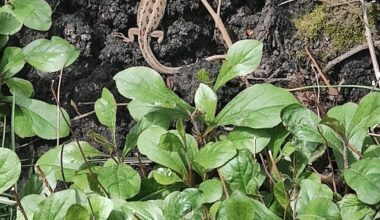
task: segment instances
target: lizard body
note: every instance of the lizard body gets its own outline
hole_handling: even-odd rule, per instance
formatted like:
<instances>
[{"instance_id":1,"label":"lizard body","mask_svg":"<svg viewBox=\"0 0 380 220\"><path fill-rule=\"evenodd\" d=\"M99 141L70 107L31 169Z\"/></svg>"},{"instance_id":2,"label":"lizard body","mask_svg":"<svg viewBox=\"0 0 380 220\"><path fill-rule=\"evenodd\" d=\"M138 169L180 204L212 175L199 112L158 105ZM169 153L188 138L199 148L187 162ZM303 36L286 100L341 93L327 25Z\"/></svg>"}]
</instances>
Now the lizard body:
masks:
<instances>
[{"instance_id":1,"label":"lizard body","mask_svg":"<svg viewBox=\"0 0 380 220\"><path fill-rule=\"evenodd\" d=\"M134 40L134 35L137 35L139 47L144 58L151 67L157 71L161 73L168 74L174 74L179 72L180 67L168 67L160 63L154 55L150 47L150 42L152 37L158 38L158 43L162 43L164 35L163 31L156 30L160 24L165 12L167 0L141 0L138 7L137 16L137 27L128 29L128 37L126 37L122 34L119 33L115 36L122 38L124 42L130 42Z\"/></svg>"}]
</instances>

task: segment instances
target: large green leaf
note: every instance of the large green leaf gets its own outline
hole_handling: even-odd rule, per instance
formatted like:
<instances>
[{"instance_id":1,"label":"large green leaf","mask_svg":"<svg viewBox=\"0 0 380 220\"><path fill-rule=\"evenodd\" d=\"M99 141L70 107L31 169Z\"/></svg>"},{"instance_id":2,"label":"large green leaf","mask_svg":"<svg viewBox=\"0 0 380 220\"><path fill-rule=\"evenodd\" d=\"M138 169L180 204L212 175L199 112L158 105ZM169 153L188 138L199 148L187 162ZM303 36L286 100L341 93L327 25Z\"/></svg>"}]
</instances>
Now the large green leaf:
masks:
<instances>
[{"instance_id":1,"label":"large green leaf","mask_svg":"<svg viewBox=\"0 0 380 220\"><path fill-rule=\"evenodd\" d=\"M240 127L237 127L228 134L227 139L233 142L238 149L242 149L246 148L246 149L250 150L251 153L254 154L261 152L268 144L270 142L271 136L268 130L260 129L256 129Z\"/></svg>"},{"instance_id":2,"label":"large green leaf","mask_svg":"<svg viewBox=\"0 0 380 220\"><path fill-rule=\"evenodd\" d=\"M176 191L168 195L164 200L162 207L163 212L166 219L194 219L194 215L197 209L202 206L203 200L202 193L200 190L192 188L188 188L180 192Z\"/></svg>"},{"instance_id":3,"label":"large green leaf","mask_svg":"<svg viewBox=\"0 0 380 220\"><path fill-rule=\"evenodd\" d=\"M54 193L39 204L34 214L33 220L51 220L64 219L66 215L68 209L74 204L83 204L87 202L85 195L76 190L72 189L67 189L69 190L64 190Z\"/></svg>"},{"instance_id":4,"label":"large green leaf","mask_svg":"<svg viewBox=\"0 0 380 220\"><path fill-rule=\"evenodd\" d=\"M237 152L233 142L232 142L228 140L223 140L225 141L211 142L207 144L196 154L194 162L200 165L205 169L211 170L212 169L217 168L224 165L225 163L235 156Z\"/></svg>"},{"instance_id":5,"label":"large green leaf","mask_svg":"<svg viewBox=\"0 0 380 220\"><path fill-rule=\"evenodd\" d=\"M208 86L202 83L201 83L195 94L194 100L196 108L199 110L204 113L204 117L207 122L213 122L215 116L217 101L217 97L214 91Z\"/></svg>"},{"instance_id":6,"label":"large green leaf","mask_svg":"<svg viewBox=\"0 0 380 220\"><path fill-rule=\"evenodd\" d=\"M17 18L15 16L10 5L5 5L0 8L0 34L5 35L12 35L19 31L22 27L22 22Z\"/></svg>"},{"instance_id":7,"label":"large green leaf","mask_svg":"<svg viewBox=\"0 0 380 220\"><path fill-rule=\"evenodd\" d=\"M112 210L114 205L112 200L105 197L101 196L97 194L93 194L88 196L89 201L91 205L91 210L95 219L98 220L106 220L110 214Z\"/></svg>"},{"instance_id":8,"label":"large green leaf","mask_svg":"<svg viewBox=\"0 0 380 220\"><path fill-rule=\"evenodd\" d=\"M59 37L53 36L51 40L43 39L38 39L30 43L22 49L26 57L26 61L31 65L37 69L43 72L53 72L61 70L61 69L70 65L77 59L79 55L79 51L67 41L64 39Z\"/></svg>"},{"instance_id":9,"label":"large green leaf","mask_svg":"<svg viewBox=\"0 0 380 220\"><path fill-rule=\"evenodd\" d=\"M265 176L261 170L259 165L251 156L249 152L245 151L239 151L238 155L222 167L221 166L220 171L226 181L228 185L231 190L238 190L248 195L257 195L258 188L262 185L265 179Z\"/></svg>"},{"instance_id":10,"label":"large green leaf","mask_svg":"<svg viewBox=\"0 0 380 220\"><path fill-rule=\"evenodd\" d=\"M52 22L51 17L52 11L48 3L44 0L32 0L34 1L26 0L11 0L11 3L14 7L13 11L16 17L24 23L24 25L32 29L43 31L49 30Z\"/></svg>"},{"instance_id":11,"label":"large green leaf","mask_svg":"<svg viewBox=\"0 0 380 220\"><path fill-rule=\"evenodd\" d=\"M100 169L98 173L98 178L100 182L106 189L112 198L118 198L125 199L130 198L137 194L140 190L141 180L140 176L137 171L136 171L131 167L125 164L117 164L110 166L105 166Z\"/></svg>"},{"instance_id":12,"label":"large green leaf","mask_svg":"<svg viewBox=\"0 0 380 220\"><path fill-rule=\"evenodd\" d=\"M162 220L164 220L165 219L162 211L160 207L153 201L145 201L143 202L137 201L135 202L129 202L123 206L123 211L124 209L127 214L133 214L133 213L140 219Z\"/></svg>"},{"instance_id":13,"label":"large green leaf","mask_svg":"<svg viewBox=\"0 0 380 220\"><path fill-rule=\"evenodd\" d=\"M354 190L355 190L360 201L369 204L376 204L380 202L380 171L379 166L380 162L380 158L367 158L358 161L352 164L350 168L344 171L344 177L348 185Z\"/></svg>"},{"instance_id":14,"label":"large green leaf","mask_svg":"<svg viewBox=\"0 0 380 220\"><path fill-rule=\"evenodd\" d=\"M270 128L275 126L281 122L280 113L283 108L293 103L297 103L296 98L290 93L282 89L269 84L257 84L248 88L241 92L225 106L215 119L216 124L221 125L231 125L255 128Z\"/></svg>"},{"instance_id":15,"label":"large green leaf","mask_svg":"<svg viewBox=\"0 0 380 220\"><path fill-rule=\"evenodd\" d=\"M199 185L199 189L204 193L201 195L203 198L203 203L213 203L222 198L223 192L221 181L217 179L210 179L203 182Z\"/></svg>"},{"instance_id":16,"label":"large green leaf","mask_svg":"<svg viewBox=\"0 0 380 220\"><path fill-rule=\"evenodd\" d=\"M169 151L161 149L159 147L161 136L167 133L165 129L158 127L151 127L142 132L139 137L137 143L138 148L141 153L145 155L151 160L159 164L171 169L179 174L183 177L187 175L186 168L178 152L173 151Z\"/></svg>"},{"instance_id":17,"label":"large green leaf","mask_svg":"<svg viewBox=\"0 0 380 220\"><path fill-rule=\"evenodd\" d=\"M57 121L57 106L49 104L38 100L32 99L17 95L16 100L15 125L15 132L18 136L23 137L30 137L36 135L42 138L47 139L57 139L57 128L59 132L59 137L66 137L69 133L69 128L60 111L60 124L58 128L56 123ZM69 120L69 117L66 111L63 108L62 111L66 119Z\"/></svg>"},{"instance_id":18,"label":"large green leaf","mask_svg":"<svg viewBox=\"0 0 380 220\"><path fill-rule=\"evenodd\" d=\"M84 207L80 205L75 204L71 206L70 207L67 211L65 218L65 220L90 220L90 215L87 209Z\"/></svg>"},{"instance_id":19,"label":"large green leaf","mask_svg":"<svg viewBox=\"0 0 380 220\"><path fill-rule=\"evenodd\" d=\"M13 77L5 80L6 85L9 87L10 91L13 95L21 95L27 97L31 97L34 95L34 91L33 86L31 82L20 78L14 77Z\"/></svg>"},{"instance_id":20,"label":"large green leaf","mask_svg":"<svg viewBox=\"0 0 380 220\"><path fill-rule=\"evenodd\" d=\"M3 55L0 62L0 75L2 75L2 78L6 79L11 77L18 73L24 66L25 62L25 56L21 48L13 47L6 47L4 51Z\"/></svg>"},{"instance_id":21,"label":"large green leaf","mask_svg":"<svg viewBox=\"0 0 380 220\"><path fill-rule=\"evenodd\" d=\"M51 172L55 172L55 177L59 180L63 180L61 170L61 152L63 147L63 155L62 159L63 169L66 181L72 182L76 172L83 168L85 162L82 156L79 148L76 142L74 141L67 144L61 145L55 148L50 150L44 154L38 159L37 163L43 171L47 174ZM87 142L79 142L85 156L88 158L99 156L102 156L103 154L94 148Z\"/></svg>"},{"instance_id":22,"label":"large green leaf","mask_svg":"<svg viewBox=\"0 0 380 220\"><path fill-rule=\"evenodd\" d=\"M341 213L342 220L362 220L366 218L368 218L372 219L375 213L375 211L370 207L366 204L362 203L357 197L356 195L352 194L348 194L343 197L341 201L339 201L340 215Z\"/></svg>"},{"instance_id":23,"label":"large green leaf","mask_svg":"<svg viewBox=\"0 0 380 220\"><path fill-rule=\"evenodd\" d=\"M112 94L107 88L103 88L102 95L95 103L95 112L98 119L102 124L110 128L114 128L116 123L116 117L117 105L113 95Z\"/></svg>"},{"instance_id":24,"label":"large green leaf","mask_svg":"<svg viewBox=\"0 0 380 220\"><path fill-rule=\"evenodd\" d=\"M9 189L12 185L16 183L20 175L21 171L21 163L16 153L9 149L5 148L0 148L0 194Z\"/></svg>"},{"instance_id":25,"label":"large green leaf","mask_svg":"<svg viewBox=\"0 0 380 220\"><path fill-rule=\"evenodd\" d=\"M302 220L323 220L321 219L328 220L341 220L340 212L339 209L336 204L331 201L331 200L324 198L319 198L314 200L313 200L302 210L297 219Z\"/></svg>"},{"instance_id":26,"label":"large green leaf","mask_svg":"<svg viewBox=\"0 0 380 220\"><path fill-rule=\"evenodd\" d=\"M235 191L227 200L223 201L218 210L216 219L221 220L233 220L231 219L248 220L256 219L265 220L280 220L280 218L274 214L267 208L261 203L246 196L239 191Z\"/></svg>"},{"instance_id":27,"label":"large green leaf","mask_svg":"<svg viewBox=\"0 0 380 220\"><path fill-rule=\"evenodd\" d=\"M261 61L263 48L263 43L259 41L255 40L242 40L233 44L229 49L226 56L226 60L223 64L217 79L214 86L214 90L216 91L222 86L230 80L234 78L239 76L243 76L253 72L259 65Z\"/></svg>"},{"instance_id":28,"label":"large green leaf","mask_svg":"<svg viewBox=\"0 0 380 220\"><path fill-rule=\"evenodd\" d=\"M329 199L327 200L332 200L333 196L333 193L329 187L323 184L314 182L313 181L308 179L304 179L303 181L302 179L300 186L301 188L298 196L296 208L296 212L298 213L302 213L305 208L307 207L310 202L320 198Z\"/></svg>"},{"instance_id":29,"label":"large green leaf","mask_svg":"<svg viewBox=\"0 0 380 220\"><path fill-rule=\"evenodd\" d=\"M38 195L32 194L25 197L20 201L23 208L28 219L32 220L35 212L38 206L41 202L45 200L46 197L41 195ZM17 216L16 220L23 220L25 219L20 210L18 208L17 212Z\"/></svg>"},{"instance_id":30,"label":"large green leaf","mask_svg":"<svg viewBox=\"0 0 380 220\"><path fill-rule=\"evenodd\" d=\"M317 129L320 119L314 112L310 110L299 104L292 104L283 109L281 116L283 122L285 126L297 139L307 141L313 142L324 143L324 141Z\"/></svg>"},{"instance_id":31,"label":"large green leaf","mask_svg":"<svg viewBox=\"0 0 380 220\"><path fill-rule=\"evenodd\" d=\"M192 112L192 107L185 102L177 96L174 92L167 88L160 74L150 68L146 67L133 67L122 71L116 74L113 79L116 81L117 89L124 97L144 103L150 104L159 107L172 109L180 111L185 114L189 111Z\"/></svg>"}]
</instances>

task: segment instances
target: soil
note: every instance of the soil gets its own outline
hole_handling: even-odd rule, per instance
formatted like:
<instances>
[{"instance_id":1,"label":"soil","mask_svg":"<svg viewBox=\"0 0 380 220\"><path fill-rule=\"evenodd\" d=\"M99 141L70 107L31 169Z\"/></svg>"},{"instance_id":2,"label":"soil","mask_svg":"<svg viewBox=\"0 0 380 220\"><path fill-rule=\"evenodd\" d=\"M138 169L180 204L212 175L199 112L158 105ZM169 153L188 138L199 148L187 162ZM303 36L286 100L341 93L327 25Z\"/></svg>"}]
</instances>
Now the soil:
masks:
<instances>
[{"instance_id":1,"label":"soil","mask_svg":"<svg viewBox=\"0 0 380 220\"><path fill-rule=\"evenodd\" d=\"M13 44L23 46L34 40L42 37L49 38L54 35L64 37L80 50L81 55L75 63L64 70L61 94L61 102L72 118L77 115L70 103L72 101L76 103L80 112L85 113L93 110L93 102L100 97L102 88L107 87L115 96L119 103L129 102L117 92L113 78L115 74L129 67L140 65L147 65L139 50L137 42L125 43L111 34L115 32L127 33L128 28L136 26L136 11L138 0L48 0L53 10L53 25L49 32L39 32L25 28L11 40ZM316 3L309 0L297 0L278 6L283 0L222 0L221 16L233 40L256 39L263 41L265 45L263 59L259 69L244 80L236 79L227 84L218 94L219 108L224 105L249 84L272 82L284 88L292 88L307 85L316 85L315 74L312 69L309 59L297 56L297 52L303 51L306 44L295 37L294 20L313 9ZM215 23L199 0L170 0L161 26L165 33L165 40L160 44L153 40L151 47L158 59L165 65L172 66L192 65L182 69L179 75L164 77L173 82L173 90L186 101L192 103L195 91L199 83L195 74L202 68L206 69L212 76L216 76L221 65L221 61L206 62L203 58L227 52L224 44L215 28ZM371 85L373 74L368 52L364 51L339 64L325 75L333 85L344 79L346 84L354 84ZM54 104L53 96L50 90L52 81L57 82L58 74L43 75L30 67L25 67L22 75L32 82L35 90L35 98ZM75 133L82 139L87 131L91 130L107 135L107 129L100 125L95 116L91 116L72 122ZM126 134L133 123L125 107L120 107L118 111L117 134L119 146L123 146ZM343 89L337 102L357 101L367 92L355 89ZM337 101L330 101L324 92L322 98L322 105L328 107ZM37 147L54 146L53 142L38 141ZM318 49L318 43L308 46L311 52ZM272 80L256 80L255 78L268 78ZM215 9L217 0L211 1Z\"/></svg>"}]
</instances>

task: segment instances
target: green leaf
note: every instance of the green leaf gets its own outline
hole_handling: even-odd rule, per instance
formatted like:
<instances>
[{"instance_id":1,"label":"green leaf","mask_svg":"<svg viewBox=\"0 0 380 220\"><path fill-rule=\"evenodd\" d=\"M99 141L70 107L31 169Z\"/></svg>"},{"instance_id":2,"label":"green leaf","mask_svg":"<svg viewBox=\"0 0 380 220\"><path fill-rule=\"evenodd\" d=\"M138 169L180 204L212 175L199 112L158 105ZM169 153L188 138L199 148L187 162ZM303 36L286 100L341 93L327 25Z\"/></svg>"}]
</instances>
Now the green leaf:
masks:
<instances>
[{"instance_id":1,"label":"green leaf","mask_svg":"<svg viewBox=\"0 0 380 220\"><path fill-rule=\"evenodd\" d=\"M0 34L0 49L5 46L9 39L9 36L8 35L4 35Z\"/></svg>"},{"instance_id":2,"label":"green leaf","mask_svg":"<svg viewBox=\"0 0 380 220\"><path fill-rule=\"evenodd\" d=\"M117 164L119 165L105 166L101 168L98 174L98 179L100 183L104 186L109 193L112 198L118 198L125 199L130 198L137 194L140 190L141 180L140 175L134 169L129 166L125 164Z\"/></svg>"},{"instance_id":3,"label":"green leaf","mask_svg":"<svg viewBox=\"0 0 380 220\"><path fill-rule=\"evenodd\" d=\"M380 145L371 145L373 146L369 146L366 150L363 155L364 158L380 158Z\"/></svg>"},{"instance_id":4,"label":"green leaf","mask_svg":"<svg viewBox=\"0 0 380 220\"><path fill-rule=\"evenodd\" d=\"M164 185L168 185L172 184L176 182L182 182L182 181L178 175L174 172L171 170L167 168L159 168L155 170L154 170L150 173L156 181L160 184Z\"/></svg>"},{"instance_id":5,"label":"green leaf","mask_svg":"<svg viewBox=\"0 0 380 220\"><path fill-rule=\"evenodd\" d=\"M220 171L228 185L231 190L238 190L248 195L257 195L258 189L263 183L265 179L265 175L261 172L260 166L251 156L249 152L245 151L239 151L238 155L222 167L221 167Z\"/></svg>"},{"instance_id":6,"label":"green leaf","mask_svg":"<svg viewBox=\"0 0 380 220\"><path fill-rule=\"evenodd\" d=\"M164 219L163 213L160 207L153 201L147 201L143 202L137 201L135 202L129 202L123 206L123 210L128 213L133 213L140 219L165 220Z\"/></svg>"},{"instance_id":7,"label":"green leaf","mask_svg":"<svg viewBox=\"0 0 380 220\"><path fill-rule=\"evenodd\" d=\"M205 114L204 119L208 122L213 122L215 116L217 101L217 97L215 93L211 88L206 85L202 83L201 83L195 94L195 96L194 100L196 108Z\"/></svg>"},{"instance_id":8,"label":"green leaf","mask_svg":"<svg viewBox=\"0 0 380 220\"><path fill-rule=\"evenodd\" d=\"M96 220L106 220L110 214L114 206L113 201L105 197L101 196L97 194L92 194L88 196L89 201L91 205L91 209L94 215L93 215Z\"/></svg>"},{"instance_id":9,"label":"green leaf","mask_svg":"<svg viewBox=\"0 0 380 220\"><path fill-rule=\"evenodd\" d=\"M284 182L285 181L280 181L276 183L274 187L274 195L276 199L281 206L281 207L285 209L288 208L291 201L291 199L287 188Z\"/></svg>"},{"instance_id":10,"label":"green leaf","mask_svg":"<svg viewBox=\"0 0 380 220\"><path fill-rule=\"evenodd\" d=\"M44 0L32 0L34 1L26 0L11 0L11 3L14 7L14 13L16 17L24 23L24 25L32 29L43 31L49 30L52 22L51 17L52 11L48 3Z\"/></svg>"},{"instance_id":11,"label":"green leaf","mask_svg":"<svg viewBox=\"0 0 380 220\"><path fill-rule=\"evenodd\" d=\"M71 206L70 207L67 211L66 215L64 219L67 220L90 220L90 215L86 208L80 205L75 204Z\"/></svg>"},{"instance_id":12,"label":"green leaf","mask_svg":"<svg viewBox=\"0 0 380 220\"><path fill-rule=\"evenodd\" d=\"M217 201L222 198L223 192L222 185L219 179L210 179L203 182L199 185L199 189L204 193L202 195L203 199L203 203L213 203Z\"/></svg>"},{"instance_id":13,"label":"green leaf","mask_svg":"<svg viewBox=\"0 0 380 220\"><path fill-rule=\"evenodd\" d=\"M5 80L6 85L9 87L10 91L13 95L21 95L27 97L31 97L34 95L34 91L33 86L31 82L20 78L13 77Z\"/></svg>"},{"instance_id":14,"label":"green leaf","mask_svg":"<svg viewBox=\"0 0 380 220\"><path fill-rule=\"evenodd\" d=\"M48 151L39 158L37 162L42 170L47 174L51 172L55 172L55 177L59 180L63 180L61 170L61 152L63 146L63 168L66 181L71 182L73 181L73 178L76 172L82 169L85 164L85 162L82 156L79 148L75 140L67 144L61 145L55 148ZM87 142L79 142L85 156L88 158L99 156L102 156L103 154L94 148Z\"/></svg>"},{"instance_id":15,"label":"green leaf","mask_svg":"<svg viewBox=\"0 0 380 220\"><path fill-rule=\"evenodd\" d=\"M103 88L102 95L95 103L95 112L97 117L101 124L102 124L110 128L115 128L116 120L117 103L116 102L113 95L112 94L107 88Z\"/></svg>"},{"instance_id":16,"label":"green leaf","mask_svg":"<svg viewBox=\"0 0 380 220\"><path fill-rule=\"evenodd\" d=\"M239 191L235 191L230 197L230 198L222 202L217 213L217 218L215 219L222 220L229 220L233 219L246 220L258 219L263 220L280 220L280 218L274 214L267 208L261 203L246 196Z\"/></svg>"},{"instance_id":17,"label":"green leaf","mask_svg":"<svg viewBox=\"0 0 380 220\"><path fill-rule=\"evenodd\" d=\"M69 133L70 130L63 117L60 111L60 124L59 128L57 128L56 121L57 110L55 105L48 104L39 100L31 99L21 96L17 95L16 100L16 107L15 125L16 123L15 132L19 137L30 137L36 135L44 139L56 139L58 129L59 133L59 137L66 137ZM62 109L64 115L67 120L71 120L70 119L66 111ZM31 130L24 130L27 128L20 128L21 124Z\"/></svg>"},{"instance_id":18,"label":"green leaf","mask_svg":"<svg viewBox=\"0 0 380 220\"><path fill-rule=\"evenodd\" d=\"M180 192L176 191L168 195L164 200L162 208L165 218L166 219L181 219L186 216L185 220L186 219L193 219L195 210L201 207L203 200L202 193L200 190L192 188L188 188Z\"/></svg>"},{"instance_id":19,"label":"green leaf","mask_svg":"<svg viewBox=\"0 0 380 220\"><path fill-rule=\"evenodd\" d=\"M223 140L225 141L214 142L210 142L207 144L196 154L194 162L200 165L205 169L211 170L212 169L217 168L224 165L225 163L235 156L237 152L233 142L232 142L228 140Z\"/></svg>"},{"instance_id":20,"label":"green leaf","mask_svg":"<svg viewBox=\"0 0 380 220\"><path fill-rule=\"evenodd\" d=\"M325 125L329 127L335 132L339 135L340 138L344 140L348 138L346 138L346 133L344 125L338 120L334 118L326 117L320 121L320 125L321 124Z\"/></svg>"},{"instance_id":21,"label":"green leaf","mask_svg":"<svg viewBox=\"0 0 380 220\"><path fill-rule=\"evenodd\" d=\"M349 133L348 137L350 138L354 136L357 132L367 131L368 128L380 123L380 93L376 92L372 92L362 98L356 111L352 119L349 129Z\"/></svg>"},{"instance_id":22,"label":"green leaf","mask_svg":"<svg viewBox=\"0 0 380 220\"><path fill-rule=\"evenodd\" d=\"M352 194L348 194L344 196L342 200L338 202L342 219L343 220L362 220L366 218L366 217L372 219L375 213L375 211L366 204L361 202L357 197L356 195Z\"/></svg>"},{"instance_id":23,"label":"green leaf","mask_svg":"<svg viewBox=\"0 0 380 220\"><path fill-rule=\"evenodd\" d=\"M53 36L51 40L43 39L38 39L30 43L22 49L26 57L26 61L31 65L37 69L43 72L53 72L61 70L61 69L70 65L77 59L79 55L79 51L67 41L64 39L59 37Z\"/></svg>"},{"instance_id":24,"label":"green leaf","mask_svg":"<svg viewBox=\"0 0 380 220\"><path fill-rule=\"evenodd\" d=\"M34 175L30 176L28 180L24 183L20 192L19 193L20 198L22 198L28 195L33 194L41 194L43 190L43 184L41 180L39 179L39 175L37 174L32 174Z\"/></svg>"},{"instance_id":25,"label":"green leaf","mask_svg":"<svg viewBox=\"0 0 380 220\"><path fill-rule=\"evenodd\" d=\"M35 213L34 214L33 220L49 220L64 219L66 215L68 209L74 204L82 204L87 201L85 195L73 189L67 189L69 190L64 190L54 193L39 204Z\"/></svg>"},{"instance_id":26,"label":"green leaf","mask_svg":"<svg viewBox=\"0 0 380 220\"><path fill-rule=\"evenodd\" d=\"M23 53L22 49L15 47L6 47L4 51L3 55L0 62L0 75L5 79L9 78L13 76L19 72L24 66L25 62L25 56Z\"/></svg>"},{"instance_id":27,"label":"green leaf","mask_svg":"<svg viewBox=\"0 0 380 220\"><path fill-rule=\"evenodd\" d=\"M350 168L344 171L344 177L346 182L357 194L359 200L365 203L373 205L380 202L380 171L379 166L380 162L380 158L366 158L368 159L363 159L356 162L352 164Z\"/></svg>"},{"instance_id":28,"label":"green leaf","mask_svg":"<svg viewBox=\"0 0 380 220\"><path fill-rule=\"evenodd\" d=\"M325 143L317 128L320 120L320 118L312 111L299 104L292 104L283 109L281 116L283 122L285 126L296 138L300 140L321 143Z\"/></svg>"},{"instance_id":29,"label":"green leaf","mask_svg":"<svg viewBox=\"0 0 380 220\"><path fill-rule=\"evenodd\" d=\"M336 106L330 109L327 113L328 117L334 118L341 122L345 128L345 134L348 134L350 125L356 111L357 111L358 105L354 103L347 103L345 104L340 106Z\"/></svg>"},{"instance_id":30,"label":"green leaf","mask_svg":"<svg viewBox=\"0 0 380 220\"><path fill-rule=\"evenodd\" d=\"M297 101L293 95L285 90L269 84L256 84L246 89L241 92L225 106L215 119L216 124L221 125L231 125L255 128L272 128L281 122L280 113L283 108L293 103L297 103Z\"/></svg>"},{"instance_id":31,"label":"green leaf","mask_svg":"<svg viewBox=\"0 0 380 220\"><path fill-rule=\"evenodd\" d=\"M22 22L17 18L15 16L10 5L5 5L0 8L0 34L5 35L12 35L19 31L22 27Z\"/></svg>"},{"instance_id":32,"label":"green leaf","mask_svg":"<svg viewBox=\"0 0 380 220\"><path fill-rule=\"evenodd\" d=\"M319 198L314 200L313 200L302 210L297 219L302 220L317 220L321 219L330 220L340 220L341 218L339 208L331 200L324 198Z\"/></svg>"},{"instance_id":33,"label":"green leaf","mask_svg":"<svg viewBox=\"0 0 380 220\"><path fill-rule=\"evenodd\" d=\"M240 40L232 45L229 49L226 56L226 60L223 64L217 79L214 86L214 90L216 91L222 86L230 80L234 78L239 76L243 76L253 72L259 65L261 61L263 48L263 43L259 41L255 40Z\"/></svg>"},{"instance_id":34,"label":"green leaf","mask_svg":"<svg viewBox=\"0 0 380 220\"><path fill-rule=\"evenodd\" d=\"M150 127L160 127L166 130L168 129L170 120L169 119L169 118L159 112L152 112L143 117L137 124L130 129L128 134L127 135L125 145L123 151L123 155L126 156L129 151L134 148L137 144L138 138L141 133L145 130Z\"/></svg>"},{"instance_id":35,"label":"green leaf","mask_svg":"<svg viewBox=\"0 0 380 220\"><path fill-rule=\"evenodd\" d=\"M21 171L21 163L16 153L9 149L5 148L0 148L0 194L7 190L16 183L20 175Z\"/></svg>"},{"instance_id":36,"label":"green leaf","mask_svg":"<svg viewBox=\"0 0 380 220\"><path fill-rule=\"evenodd\" d=\"M252 154L255 154L261 152L268 144L270 142L271 136L268 130L260 129L262 130L256 129L240 127L236 127L238 128L235 128L228 134L227 139L231 141L235 144L239 150L244 149L244 148L249 150Z\"/></svg>"},{"instance_id":37,"label":"green leaf","mask_svg":"<svg viewBox=\"0 0 380 220\"><path fill-rule=\"evenodd\" d=\"M25 197L20 201L23 208L28 219L32 220L35 212L38 206L41 202L45 200L46 197L45 196L32 194ZM18 208L17 211L17 216L16 220L23 220L25 219L20 210Z\"/></svg>"},{"instance_id":38,"label":"green leaf","mask_svg":"<svg viewBox=\"0 0 380 220\"><path fill-rule=\"evenodd\" d=\"M178 173L183 177L187 175L186 168L178 152L169 151L165 150L159 148L160 139L162 135L168 133L165 129L158 127L151 127L142 132L139 137L137 143L138 148L140 152L148 157L149 159Z\"/></svg>"},{"instance_id":39,"label":"green leaf","mask_svg":"<svg viewBox=\"0 0 380 220\"><path fill-rule=\"evenodd\" d=\"M332 200L333 196L333 193L329 187L323 184L314 182L310 180L306 179L304 179L303 181L302 179L300 186L301 188L298 196L296 208L296 212L299 213L303 213L304 209L308 206L310 202L315 201L313 200L324 198L322 199Z\"/></svg>"},{"instance_id":40,"label":"green leaf","mask_svg":"<svg viewBox=\"0 0 380 220\"><path fill-rule=\"evenodd\" d=\"M159 107L171 109L181 112L186 115L188 111L192 113L192 107L185 102L177 96L174 92L167 88L160 74L150 68L146 67L132 67L118 73L113 78L116 82L117 88L120 94L127 98L141 102L153 105L155 107Z\"/></svg>"}]
</instances>

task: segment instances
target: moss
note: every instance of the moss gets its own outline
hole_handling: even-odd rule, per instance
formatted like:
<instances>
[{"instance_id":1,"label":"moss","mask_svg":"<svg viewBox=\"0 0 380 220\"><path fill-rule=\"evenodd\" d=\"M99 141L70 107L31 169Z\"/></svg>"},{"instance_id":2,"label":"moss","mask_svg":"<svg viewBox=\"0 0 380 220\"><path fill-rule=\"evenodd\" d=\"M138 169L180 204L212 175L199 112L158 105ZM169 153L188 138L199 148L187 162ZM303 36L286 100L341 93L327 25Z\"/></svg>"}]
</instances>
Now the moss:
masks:
<instances>
[{"instance_id":1,"label":"moss","mask_svg":"<svg viewBox=\"0 0 380 220\"><path fill-rule=\"evenodd\" d=\"M294 22L295 26L298 30L296 34L297 36L298 37L307 40L312 40L316 38L319 34L327 18L326 10L325 6L320 5L316 7L313 11L298 19Z\"/></svg>"},{"instance_id":2,"label":"moss","mask_svg":"<svg viewBox=\"0 0 380 220\"><path fill-rule=\"evenodd\" d=\"M314 42L319 39L328 39L331 45L330 45L322 51L323 57L335 54L337 52L341 52L354 46L365 42L364 29L364 24L360 17L361 11L359 7L352 7L352 5L343 4L343 6L335 7L329 7L325 5L318 5L309 13L301 17L294 22L296 29L297 27L296 37L307 42ZM376 7L371 6L375 4L369 4L368 9L369 22L372 30L375 31L375 27L376 21L380 19L380 14ZM339 0L330 0L332 5L340 3Z\"/></svg>"}]
</instances>

